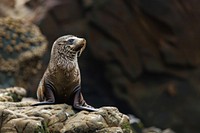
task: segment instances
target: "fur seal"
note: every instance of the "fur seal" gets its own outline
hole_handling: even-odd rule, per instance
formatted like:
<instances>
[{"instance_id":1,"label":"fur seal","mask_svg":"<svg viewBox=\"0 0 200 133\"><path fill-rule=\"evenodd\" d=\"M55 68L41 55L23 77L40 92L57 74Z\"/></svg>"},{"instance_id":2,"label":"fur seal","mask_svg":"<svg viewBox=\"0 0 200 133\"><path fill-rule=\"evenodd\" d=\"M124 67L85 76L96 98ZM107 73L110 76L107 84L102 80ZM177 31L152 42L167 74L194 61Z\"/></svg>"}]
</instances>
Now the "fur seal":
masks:
<instances>
[{"instance_id":1,"label":"fur seal","mask_svg":"<svg viewBox=\"0 0 200 133\"><path fill-rule=\"evenodd\" d=\"M50 59L48 66L40 82L38 87L37 94L38 99L40 102L33 105L33 106L42 105L54 104L63 103L71 104L75 109L82 110L94 111L98 110L91 106L86 103L81 92L81 81L80 70L78 64L78 58L86 47L86 40L83 38L79 38L75 36L71 35L67 35L59 38L55 41L52 47Z\"/></svg>"}]
</instances>

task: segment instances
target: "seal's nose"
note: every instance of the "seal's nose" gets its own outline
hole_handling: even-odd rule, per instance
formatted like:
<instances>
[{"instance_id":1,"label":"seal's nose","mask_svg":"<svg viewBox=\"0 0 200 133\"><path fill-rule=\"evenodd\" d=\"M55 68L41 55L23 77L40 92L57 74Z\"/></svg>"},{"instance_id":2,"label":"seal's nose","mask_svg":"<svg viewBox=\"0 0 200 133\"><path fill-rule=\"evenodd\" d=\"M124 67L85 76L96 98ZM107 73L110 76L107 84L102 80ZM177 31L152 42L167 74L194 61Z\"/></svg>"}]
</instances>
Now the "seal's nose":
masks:
<instances>
[{"instance_id":1,"label":"seal's nose","mask_svg":"<svg viewBox=\"0 0 200 133\"><path fill-rule=\"evenodd\" d=\"M86 45L86 40L84 39L82 40L84 45Z\"/></svg>"},{"instance_id":2,"label":"seal's nose","mask_svg":"<svg viewBox=\"0 0 200 133\"><path fill-rule=\"evenodd\" d=\"M73 50L77 51L81 50L81 48L85 47L86 43L86 40L82 38L78 38L80 39L76 40L74 47L73 45Z\"/></svg>"},{"instance_id":3,"label":"seal's nose","mask_svg":"<svg viewBox=\"0 0 200 133\"><path fill-rule=\"evenodd\" d=\"M86 45L86 40L83 38L79 38L79 40L77 40L77 44L82 46Z\"/></svg>"}]
</instances>

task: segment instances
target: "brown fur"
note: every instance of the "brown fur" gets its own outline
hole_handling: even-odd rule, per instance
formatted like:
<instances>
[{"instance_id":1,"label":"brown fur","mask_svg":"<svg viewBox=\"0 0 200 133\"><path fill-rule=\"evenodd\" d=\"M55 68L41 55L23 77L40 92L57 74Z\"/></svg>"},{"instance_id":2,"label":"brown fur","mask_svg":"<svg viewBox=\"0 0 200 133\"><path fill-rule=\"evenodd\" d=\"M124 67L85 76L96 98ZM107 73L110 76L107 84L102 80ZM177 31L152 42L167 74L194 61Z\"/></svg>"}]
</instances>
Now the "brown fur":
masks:
<instances>
[{"instance_id":1,"label":"brown fur","mask_svg":"<svg viewBox=\"0 0 200 133\"><path fill-rule=\"evenodd\" d=\"M34 104L37 105L45 104L64 103L73 104L74 108L81 109L85 109L91 111L92 111L96 110L92 107L86 104L80 91L81 81L80 72L78 64L77 57L80 56L86 45L86 41L85 39L76 37L71 35L67 35L59 38L55 41L52 47L51 55L50 59L49 64L39 84L37 93L38 99L43 103ZM73 43L72 41L73 38Z\"/></svg>"}]
</instances>

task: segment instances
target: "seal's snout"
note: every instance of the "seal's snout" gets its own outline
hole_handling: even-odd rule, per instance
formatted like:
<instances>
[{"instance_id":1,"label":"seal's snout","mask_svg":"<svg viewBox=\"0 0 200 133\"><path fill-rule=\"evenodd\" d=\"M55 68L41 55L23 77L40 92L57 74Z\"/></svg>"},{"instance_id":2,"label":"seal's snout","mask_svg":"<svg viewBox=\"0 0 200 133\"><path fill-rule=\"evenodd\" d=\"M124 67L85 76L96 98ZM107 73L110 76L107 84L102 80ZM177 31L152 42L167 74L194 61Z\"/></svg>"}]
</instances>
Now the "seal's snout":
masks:
<instances>
[{"instance_id":1,"label":"seal's snout","mask_svg":"<svg viewBox=\"0 0 200 133\"><path fill-rule=\"evenodd\" d=\"M80 43L82 43L82 45L86 45L86 40L83 38L81 38Z\"/></svg>"},{"instance_id":2,"label":"seal's snout","mask_svg":"<svg viewBox=\"0 0 200 133\"><path fill-rule=\"evenodd\" d=\"M73 50L75 51L79 51L86 46L86 40L81 38L77 40L75 41L77 41L75 46L74 44Z\"/></svg>"}]
</instances>

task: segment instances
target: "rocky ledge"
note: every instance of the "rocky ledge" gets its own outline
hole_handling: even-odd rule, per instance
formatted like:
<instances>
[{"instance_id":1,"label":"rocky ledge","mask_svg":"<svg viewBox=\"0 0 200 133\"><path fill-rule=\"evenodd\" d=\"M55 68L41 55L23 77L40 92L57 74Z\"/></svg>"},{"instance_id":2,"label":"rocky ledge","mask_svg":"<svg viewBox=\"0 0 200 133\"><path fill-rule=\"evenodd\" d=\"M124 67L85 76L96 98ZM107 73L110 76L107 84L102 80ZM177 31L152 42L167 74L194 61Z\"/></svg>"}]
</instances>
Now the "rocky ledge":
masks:
<instances>
[{"instance_id":1,"label":"rocky ledge","mask_svg":"<svg viewBox=\"0 0 200 133\"><path fill-rule=\"evenodd\" d=\"M120 113L117 108L113 107L101 107L98 111L94 112L82 111L78 112L72 109L71 105L63 104L51 105L35 106L31 106L32 102L31 101L25 102L8 102L11 101L16 101L14 100L6 100L4 98L3 102L0 102L0 132L7 133L7 132L11 133L39 133L37 132L44 133L74 133L115 133L132 133L131 127L129 123L129 119L127 115ZM13 92L11 88L4 90L1 94L5 97L8 95L9 99L10 99L24 95L22 88L17 88L21 91L16 91L15 87ZM14 93L16 95L10 95Z\"/></svg>"}]
</instances>

